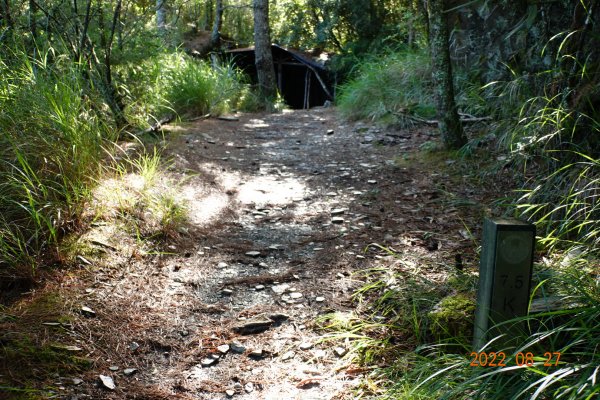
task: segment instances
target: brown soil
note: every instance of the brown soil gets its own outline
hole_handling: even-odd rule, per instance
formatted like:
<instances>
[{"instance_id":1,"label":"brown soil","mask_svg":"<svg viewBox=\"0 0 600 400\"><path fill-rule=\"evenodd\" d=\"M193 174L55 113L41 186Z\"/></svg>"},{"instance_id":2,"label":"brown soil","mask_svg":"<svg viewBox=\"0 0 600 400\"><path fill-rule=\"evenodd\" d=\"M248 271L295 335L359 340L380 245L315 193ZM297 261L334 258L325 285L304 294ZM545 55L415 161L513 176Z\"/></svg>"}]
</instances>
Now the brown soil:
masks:
<instances>
[{"instance_id":1,"label":"brown soil","mask_svg":"<svg viewBox=\"0 0 600 400\"><path fill-rule=\"evenodd\" d=\"M88 256L92 266L79 261L80 269L60 270L52 281L6 311L16 318L1 322L5 331L17 335L25 328L42 344L56 342L80 347L77 355L92 361L91 367L78 372L68 368L51 371L25 371L0 363L0 385L52 388L58 399L224 399L228 390L235 390L235 399L351 399L364 371L334 353L334 344L321 339L314 320L327 313L352 310L351 294L360 284L352 272L377 266L389 268L418 268L434 282L442 283L458 261L468 270L476 268L475 246L483 214L490 214L490 200L497 197L496 187L476 188L471 164L420 150L437 141L434 130L424 127L402 130L380 128L362 122L350 123L340 120L333 108L307 111L286 111L280 114L243 114L236 120L207 119L168 128L169 177L180 182L177 190L188 205L188 223L162 243L161 253L137 251L135 238L107 234L93 246L96 257ZM227 353L211 366L202 367L202 361L218 353L218 346L238 340L246 349L243 354ZM31 312L31 304L50 293L57 293L61 300L47 306L41 316ZM99 385L99 374L113 377L117 389L111 391ZM254 321L261 329L244 335L239 327ZM396 250L396 259L377 247L366 247L373 242ZM110 229L100 223L91 225L98 235ZM95 315L80 312L83 305L93 309ZM136 368L136 374L125 376L125 368ZM60 316L68 316L68 322L60 323ZM344 218L332 224L332 217Z\"/></svg>"}]
</instances>

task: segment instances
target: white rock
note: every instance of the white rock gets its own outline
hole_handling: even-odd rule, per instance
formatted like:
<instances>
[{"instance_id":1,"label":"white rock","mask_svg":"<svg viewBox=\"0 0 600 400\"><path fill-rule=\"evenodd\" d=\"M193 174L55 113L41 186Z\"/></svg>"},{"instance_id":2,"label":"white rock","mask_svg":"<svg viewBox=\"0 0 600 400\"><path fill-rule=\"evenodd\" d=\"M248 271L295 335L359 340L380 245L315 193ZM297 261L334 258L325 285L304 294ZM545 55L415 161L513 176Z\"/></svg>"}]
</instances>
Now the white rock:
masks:
<instances>
[{"instance_id":1,"label":"white rock","mask_svg":"<svg viewBox=\"0 0 600 400\"><path fill-rule=\"evenodd\" d=\"M315 301L320 303L325 301L325 297L319 296L320 297L316 297L315 300Z\"/></svg>"},{"instance_id":2,"label":"white rock","mask_svg":"<svg viewBox=\"0 0 600 400\"><path fill-rule=\"evenodd\" d=\"M281 285L276 285L272 287L273 292L277 293L278 294L282 294L290 290L290 285L286 284L279 284Z\"/></svg>"},{"instance_id":3,"label":"white rock","mask_svg":"<svg viewBox=\"0 0 600 400\"><path fill-rule=\"evenodd\" d=\"M313 344L309 342L304 342L299 345L299 349L304 350L308 350L312 348L313 346Z\"/></svg>"},{"instance_id":4,"label":"white rock","mask_svg":"<svg viewBox=\"0 0 600 400\"><path fill-rule=\"evenodd\" d=\"M303 294L299 292L293 292L290 294L290 298L294 299L298 299L303 297Z\"/></svg>"},{"instance_id":5,"label":"white rock","mask_svg":"<svg viewBox=\"0 0 600 400\"><path fill-rule=\"evenodd\" d=\"M346 349L342 347L336 347L334 349L334 353L339 357L343 357L346 353L347 355L347 349Z\"/></svg>"},{"instance_id":6,"label":"white rock","mask_svg":"<svg viewBox=\"0 0 600 400\"><path fill-rule=\"evenodd\" d=\"M262 254L258 251L250 251L245 253L247 256L255 258L260 256Z\"/></svg>"},{"instance_id":7,"label":"white rock","mask_svg":"<svg viewBox=\"0 0 600 400\"><path fill-rule=\"evenodd\" d=\"M227 354L229 351L230 350L230 346L226 344L224 344L219 346L218 345L217 350L222 354Z\"/></svg>"},{"instance_id":8,"label":"white rock","mask_svg":"<svg viewBox=\"0 0 600 400\"><path fill-rule=\"evenodd\" d=\"M99 375L99 378L101 382L104 387L110 390L115 390L116 388L116 386L113 379L109 376L103 375Z\"/></svg>"},{"instance_id":9,"label":"white rock","mask_svg":"<svg viewBox=\"0 0 600 400\"><path fill-rule=\"evenodd\" d=\"M81 313L86 316L89 317L95 317L97 313L90 308L86 306L82 306L81 309Z\"/></svg>"},{"instance_id":10,"label":"white rock","mask_svg":"<svg viewBox=\"0 0 600 400\"><path fill-rule=\"evenodd\" d=\"M211 357L209 358L205 358L201 360L201 366L204 367L209 367L213 365L217 362L217 359Z\"/></svg>"}]
</instances>

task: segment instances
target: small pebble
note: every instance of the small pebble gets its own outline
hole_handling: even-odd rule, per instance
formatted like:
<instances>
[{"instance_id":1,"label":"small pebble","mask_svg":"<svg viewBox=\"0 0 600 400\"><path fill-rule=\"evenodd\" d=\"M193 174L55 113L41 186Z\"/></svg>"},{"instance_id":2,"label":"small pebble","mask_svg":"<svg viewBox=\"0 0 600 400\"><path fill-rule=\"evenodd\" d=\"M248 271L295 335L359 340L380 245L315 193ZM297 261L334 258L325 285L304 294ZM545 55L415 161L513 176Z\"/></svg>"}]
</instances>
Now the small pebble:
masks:
<instances>
[{"instance_id":1,"label":"small pebble","mask_svg":"<svg viewBox=\"0 0 600 400\"><path fill-rule=\"evenodd\" d=\"M300 344L299 347L302 350L308 350L312 348L313 348L313 344L309 342L304 342Z\"/></svg>"},{"instance_id":2,"label":"small pebble","mask_svg":"<svg viewBox=\"0 0 600 400\"><path fill-rule=\"evenodd\" d=\"M251 358L253 358L258 359L263 357L263 351L259 349L257 350L253 350L247 355Z\"/></svg>"},{"instance_id":3,"label":"small pebble","mask_svg":"<svg viewBox=\"0 0 600 400\"><path fill-rule=\"evenodd\" d=\"M219 346L218 345L217 350L222 354L227 354L229 351L230 350L230 346L226 344L224 344Z\"/></svg>"},{"instance_id":4,"label":"small pebble","mask_svg":"<svg viewBox=\"0 0 600 400\"><path fill-rule=\"evenodd\" d=\"M320 297L316 297L315 300L315 301L320 303L325 301L325 297L324 297L318 296Z\"/></svg>"},{"instance_id":5,"label":"small pebble","mask_svg":"<svg viewBox=\"0 0 600 400\"><path fill-rule=\"evenodd\" d=\"M215 364L217 360L215 358L209 357L211 358L205 358L201 360L201 366L204 367L209 367Z\"/></svg>"},{"instance_id":6,"label":"small pebble","mask_svg":"<svg viewBox=\"0 0 600 400\"><path fill-rule=\"evenodd\" d=\"M246 351L246 347L239 342L235 341L234 341L229 344L230 348L230 349L233 353L242 354Z\"/></svg>"},{"instance_id":7,"label":"small pebble","mask_svg":"<svg viewBox=\"0 0 600 400\"><path fill-rule=\"evenodd\" d=\"M336 347L334 349L334 353L339 357L343 357L346 353L347 355L347 349L346 349L342 347Z\"/></svg>"}]
</instances>

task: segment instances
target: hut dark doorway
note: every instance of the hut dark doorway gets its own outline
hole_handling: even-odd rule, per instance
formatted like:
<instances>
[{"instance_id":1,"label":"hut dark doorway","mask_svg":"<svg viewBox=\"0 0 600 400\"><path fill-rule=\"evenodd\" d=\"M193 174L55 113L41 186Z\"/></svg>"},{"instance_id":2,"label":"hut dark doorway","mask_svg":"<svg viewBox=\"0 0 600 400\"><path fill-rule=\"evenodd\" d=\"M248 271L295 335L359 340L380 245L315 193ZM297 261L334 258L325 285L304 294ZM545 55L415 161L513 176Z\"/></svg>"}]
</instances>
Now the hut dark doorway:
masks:
<instances>
[{"instance_id":1,"label":"hut dark doorway","mask_svg":"<svg viewBox=\"0 0 600 400\"><path fill-rule=\"evenodd\" d=\"M272 45L273 58L279 92L288 106L295 109L304 109L324 105L327 100L333 101L333 83L328 70L318 63L299 52L283 48L277 45ZM254 48L244 48L227 51L236 65L251 77L254 84L257 80Z\"/></svg>"}]
</instances>

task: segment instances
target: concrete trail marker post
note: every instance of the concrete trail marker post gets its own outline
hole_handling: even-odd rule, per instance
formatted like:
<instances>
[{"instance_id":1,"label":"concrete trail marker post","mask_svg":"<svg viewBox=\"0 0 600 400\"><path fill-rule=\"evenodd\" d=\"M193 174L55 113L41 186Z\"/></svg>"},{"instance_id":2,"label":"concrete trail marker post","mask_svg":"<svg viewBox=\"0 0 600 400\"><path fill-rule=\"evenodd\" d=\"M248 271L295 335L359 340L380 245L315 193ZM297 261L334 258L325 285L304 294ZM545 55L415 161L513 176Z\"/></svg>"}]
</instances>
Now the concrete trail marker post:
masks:
<instances>
[{"instance_id":1,"label":"concrete trail marker post","mask_svg":"<svg viewBox=\"0 0 600 400\"><path fill-rule=\"evenodd\" d=\"M480 273L475 318L474 339L473 343L474 351L481 351L489 340L504 333L506 339L510 339L512 330L519 328L508 323L491 330L492 326L527 314L530 292L533 256L535 244L535 226L519 220L495 219L486 219L484 225L480 266ZM500 343L506 344L508 340L501 340ZM501 349L491 349L497 352Z\"/></svg>"}]
</instances>

